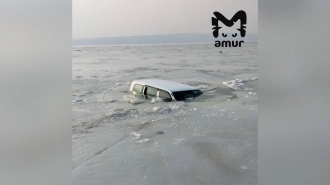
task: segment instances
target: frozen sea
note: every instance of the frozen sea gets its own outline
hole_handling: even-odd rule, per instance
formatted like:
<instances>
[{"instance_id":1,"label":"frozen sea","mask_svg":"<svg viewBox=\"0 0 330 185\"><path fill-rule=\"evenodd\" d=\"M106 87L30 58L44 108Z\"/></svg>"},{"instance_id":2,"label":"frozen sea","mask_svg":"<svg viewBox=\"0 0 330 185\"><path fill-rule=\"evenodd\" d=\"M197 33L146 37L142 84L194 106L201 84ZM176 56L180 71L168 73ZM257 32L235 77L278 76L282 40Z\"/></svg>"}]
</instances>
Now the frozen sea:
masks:
<instances>
[{"instance_id":1,"label":"frozen sea","mask_svg":"<svg viewBox=\"0 0 330 185\"><path fill-rule=\"evenodd\" d=\"M72 67L73 71L72 82L72 173L74 185L129 185L134 184L169 185L257 185L257 139L258 95L257 91L258 77L257 43L244 43L242 48L215 48L213 43L195 44L104 46L75 46L72 50ZM130 83L134 80L146 78L166 79L197 87L205 93L196 99L177 102L165 102L135 101L128 91Z\"/></svg>"}]
</instances>

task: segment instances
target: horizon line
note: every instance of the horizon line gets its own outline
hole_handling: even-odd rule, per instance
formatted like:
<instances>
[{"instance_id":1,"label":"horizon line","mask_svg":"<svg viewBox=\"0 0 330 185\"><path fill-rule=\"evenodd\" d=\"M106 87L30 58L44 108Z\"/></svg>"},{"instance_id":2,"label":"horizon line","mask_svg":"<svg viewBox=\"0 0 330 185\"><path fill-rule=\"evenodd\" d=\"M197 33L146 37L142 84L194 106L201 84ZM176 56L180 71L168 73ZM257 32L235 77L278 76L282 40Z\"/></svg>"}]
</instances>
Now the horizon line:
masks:
<instances>
[{"instance_id":1,"label":"horizon line","mask_svg":"<svg viewBox=\"0 0 330 185\"><path fill-rule=\"evenodd\" d=\"M73 47L89 47L106 46L137 46L141 45L139 46L146 45L177 45L194 44L209 44L214 42L186 42L184 43L154 43L138 44L99 44L91 45L93 44L87 45L89 44L85 45L76 45L72 44ZM258 43L258 40L254 41L246 41L246 43Z\"/></svg>"},{"instance_id":2,"label":"horizon line","mask_svg":"<svg viewBox=\"0 0 330 185\"><path fill-rule=\"evenodd\" d=\"M197 34L195 35L201 34L199 35L204 34L210 34L210 36L213 36L212 33L172 33L170 34L158 34L144 35L140 35L124 36L104 36L98 37L82 38L72 38L72 41L81 40L92 39L109 38L118 38L123 37L121 38L126 37L142 37L146 36L144 37L151 36L158 36L171 35L188 34ZM258 33L251 33L249 34L245 34L248 35L258 35ZM233 34L228 32L228 33L225 34Z\"/></svg>"}]
</instances>

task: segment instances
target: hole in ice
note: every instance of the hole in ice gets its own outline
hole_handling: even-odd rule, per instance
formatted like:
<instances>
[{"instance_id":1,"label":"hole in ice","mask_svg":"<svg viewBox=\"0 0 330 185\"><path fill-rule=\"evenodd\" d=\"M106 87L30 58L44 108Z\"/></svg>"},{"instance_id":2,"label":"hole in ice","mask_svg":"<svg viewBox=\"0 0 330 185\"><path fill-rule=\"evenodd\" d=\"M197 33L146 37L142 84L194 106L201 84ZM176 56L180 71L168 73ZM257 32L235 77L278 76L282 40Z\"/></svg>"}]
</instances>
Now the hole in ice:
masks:
<instances>
[{"instance_id":1,"label":"hole in ice","mask_svg":"<svg viewBox=\"0 0 330 185\"><path fill-rule=\"evenodd\" d=\"M158 131L157 134L165 134L167 132L163 131Z\"/></svg>"}]
</instances>

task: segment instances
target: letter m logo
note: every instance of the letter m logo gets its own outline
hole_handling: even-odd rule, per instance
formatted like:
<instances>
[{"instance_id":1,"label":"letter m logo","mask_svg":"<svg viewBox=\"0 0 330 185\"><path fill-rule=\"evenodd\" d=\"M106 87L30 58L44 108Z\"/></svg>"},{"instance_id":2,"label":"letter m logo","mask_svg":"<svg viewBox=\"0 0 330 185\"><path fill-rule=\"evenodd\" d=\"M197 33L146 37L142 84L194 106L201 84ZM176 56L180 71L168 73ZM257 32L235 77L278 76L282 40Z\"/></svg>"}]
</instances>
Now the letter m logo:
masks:
<instances>
[{"instance_id":1,"label":"letter m logo","mask_svg":"<svg viewBox=\"0 0 330 185\"><path fill-rule=\"evenodd\" d=\"M212 25L215 27L211 28L215 31L213 31L213 35L216 39L217 38L219 34L219 30L222 28L218 26L218 21L220 21L225 25L228 27L229 27L233 26L236 21L239 20L240 20L240 27L241 28L237 29L240 33L241 37L245 37L246 32L245 28L247 27L245 25L247 21L247 17L245 11L241 10L240 10L229 20L220 13L219 12L215 12L213 13L215 17L212 17Z\"/></svg>"}]
</instances>

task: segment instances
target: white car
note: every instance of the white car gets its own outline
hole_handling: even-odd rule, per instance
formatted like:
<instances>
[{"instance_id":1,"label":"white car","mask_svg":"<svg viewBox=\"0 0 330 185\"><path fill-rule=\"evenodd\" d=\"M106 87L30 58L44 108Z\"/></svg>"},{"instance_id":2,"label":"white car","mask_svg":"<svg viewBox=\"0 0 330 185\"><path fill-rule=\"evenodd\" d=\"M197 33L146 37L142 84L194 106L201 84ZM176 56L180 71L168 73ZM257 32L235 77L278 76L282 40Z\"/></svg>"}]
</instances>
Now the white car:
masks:
<instances>
[{"instance_id":1,"label":"white car","mask_svg":"<svg viewBox=\"0 0 330 185\"><path fill-rule=\"evenodd\" d=\"M160 98L164 101L181 101L187 98L194 98L199 96L203 94L203 92L196 88L191 86L175 82L165 80L153 79L142 79L140 80L136 80L132 82L129 90L133 92L133 94L138 96L142 96L149 99L154 98Z\"/></svg>"}]
</instances>

